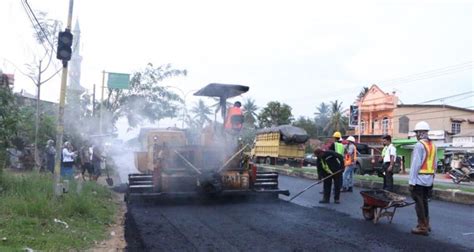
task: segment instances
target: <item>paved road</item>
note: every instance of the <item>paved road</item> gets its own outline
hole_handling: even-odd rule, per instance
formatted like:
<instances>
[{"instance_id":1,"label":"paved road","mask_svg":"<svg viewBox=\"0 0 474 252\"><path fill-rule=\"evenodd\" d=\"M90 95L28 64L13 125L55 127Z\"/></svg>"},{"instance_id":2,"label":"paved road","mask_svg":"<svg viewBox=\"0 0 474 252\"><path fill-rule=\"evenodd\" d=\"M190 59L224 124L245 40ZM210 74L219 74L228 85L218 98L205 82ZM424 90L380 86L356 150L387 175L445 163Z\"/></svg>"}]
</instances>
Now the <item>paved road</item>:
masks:
<instances>
[{"instance_id":1,"label":"paved road","mask_svg":"<svg viewBox=\"0 0 474 252\"><path fill-rule=\"evenodd\" d=\"M413 236L408 232L415 218L413 209L404 209L395 217L393 225L383 222L376 225L362 219L360 213L361 197L356 193L344 195L342 204L317 207L320 188L313 188L292 203L282 199L265 202L243 199L193 201L189 200L174 202L165 201L148 203L136 203L129 205L126 222L126 237L129 251L286 251L404 251L470 251L474 250L473 235L462 235L462 233L474 232L470 227L474 225L470 207L438 202L433 202L433 216L436 220L441 215L444 219L433 222L433 231L430 237ZM286 187L295 192L313 181L281 176L281 187ZM451 221L455 222L454 227L446 224Z\"/></svg>"},{"instance_id":2,"label":"paved road","mask_svg":"<svg viewBox=\"0 0 474 252\"><path fill-rule=\"evenodd\" d=\"M429 238L469 247L474 250L474 206L470 206L433 200L430 203L430 210L432 231ZM341 213L346 214L351 218L359 220L363 219L361 211L362 201L362 197L359 193L361 189L355 188L354 193L341 193L341 204L337 205L332 203L327 205L317 203L323 197L319 192L323 190L321 184L310 189L291 202L296 204L312 208L318 208L331 209ZM376 225L372 225L375 232L382 227L395 232L408 233L416 222L416 214L413 206L398 209L391 225L384 219ZM280 188L289 189L291 194L295 194L314 182L313 180L284 176L280 176ZM287 201L288 197L279 196ZM407 201L412 201L409 197Z\"/></svg>"}]
</instances>

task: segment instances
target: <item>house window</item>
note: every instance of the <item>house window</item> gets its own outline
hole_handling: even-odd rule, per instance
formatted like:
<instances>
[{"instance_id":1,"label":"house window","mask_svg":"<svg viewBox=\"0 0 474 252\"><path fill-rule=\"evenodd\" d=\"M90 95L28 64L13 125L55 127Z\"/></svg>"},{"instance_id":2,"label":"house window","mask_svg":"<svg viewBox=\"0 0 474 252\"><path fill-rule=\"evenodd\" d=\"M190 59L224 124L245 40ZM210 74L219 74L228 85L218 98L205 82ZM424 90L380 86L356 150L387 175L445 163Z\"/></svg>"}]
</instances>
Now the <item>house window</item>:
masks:
<instances>
[{"instance_id":1,"label":"house window","mask_svg":"<svg viewBox=\"0 0 474 252\"><path fill-rule=\"evenodd\" d=\"M403 116L399 118L399 133L409 133L409 118L407 116Z\"/></svg>"},{"instance_id":2,"label":"house window","mask_svg":"<svg viewBox=\"0 0 474 252\"><path fill-rule=\"evenodd\" d=\"M387 135L388 134L389 120L387 117L384 117L382 121L382 133L383 135Z\"/></svg>"},{"instance_id":3,"label":"house window","mask_svg":"<svg viewBox=\"0 0 474 252\"><path fill-rule=\"evenodd\" d=\"M360 125L360 133L363 134L364 134L365 130L365 121L363 120L361 120Z\"/></svg>"},{"instance_id":4,"label":"house window","mask_svg":"<svg viewBox=\"0 0 474 252\"><path fill-rule=\"evenodd\" d=\"M459 122L452 122L452 128L451 132L454 134L458 134L461 133L461 123Z\"/></svg>"}]
</instances>

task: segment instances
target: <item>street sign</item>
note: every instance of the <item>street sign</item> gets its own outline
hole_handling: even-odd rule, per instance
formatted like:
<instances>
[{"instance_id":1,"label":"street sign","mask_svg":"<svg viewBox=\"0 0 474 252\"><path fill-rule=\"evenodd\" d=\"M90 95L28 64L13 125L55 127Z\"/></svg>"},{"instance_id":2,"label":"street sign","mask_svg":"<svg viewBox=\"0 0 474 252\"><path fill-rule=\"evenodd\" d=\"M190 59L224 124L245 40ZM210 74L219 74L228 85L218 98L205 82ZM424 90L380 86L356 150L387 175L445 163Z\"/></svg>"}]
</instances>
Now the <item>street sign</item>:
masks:
<instances>
[{"instance_id":1,"label":"street sign","mask_svg":"<svg viewBox=\"0 0 474 252\"><path fill-rule=\"evenodd\" d=\"M117 73L110 73L109 71L108 75L108 79L107 84L108 88L119 89L127 89L129 88L130 76L129 74Z\"/></svg>"},{"instance_id":2,"label":"street sign","mask_svg":"<svg viewBox=\"0 0 474 252\"><path fill-rule=\"evenodd\" d=\"M351 127L357 127L358 125L359 110L358 106L352 105L350 107L349 125Z\"/></svg>"}]
</instances>

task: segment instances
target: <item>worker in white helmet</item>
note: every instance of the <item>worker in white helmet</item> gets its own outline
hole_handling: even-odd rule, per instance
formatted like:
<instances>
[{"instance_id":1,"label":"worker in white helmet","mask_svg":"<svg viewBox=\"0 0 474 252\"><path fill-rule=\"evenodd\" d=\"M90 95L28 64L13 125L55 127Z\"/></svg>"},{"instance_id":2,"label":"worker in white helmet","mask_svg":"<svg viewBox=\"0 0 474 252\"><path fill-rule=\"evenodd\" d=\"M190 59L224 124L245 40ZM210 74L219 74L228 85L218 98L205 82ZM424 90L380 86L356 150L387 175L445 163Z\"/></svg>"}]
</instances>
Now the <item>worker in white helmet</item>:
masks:
<instances>
[{"instance_id":1,"label":"worker in white helmet","mask_svg":"<svg viewBox=\"0 0 474 252\"><path fill-rule=\"evenodd\" d=\"M355 139L353 136L349 136L346 140L348 141L346 148L344 160L344 164L345 168L343 175L343 187L341 191L342 192L351 192L353 191L352 186L353 188L353 173L356 165L357 157L357 149L355 143Z\"/></svg>"},{"instance_id":2,"label":"worker in white helmet","mask_svg":"<svg viewBox=\"0 0 474 252\"><path fill-rule=\"evenodd\" d=\"M428 198L432 191L435 171L437 162L436 147L432 141L428 138L428 134L430 127L428 123L424 121L420 121L415 126L414 131L418 140L413 149L409 180L409 187L412 197L416 203L415 204L415 208L418 220L418 225L411 230L413 234L427 235L431 230L429 219Z\"/></svg>"}]
</instances>

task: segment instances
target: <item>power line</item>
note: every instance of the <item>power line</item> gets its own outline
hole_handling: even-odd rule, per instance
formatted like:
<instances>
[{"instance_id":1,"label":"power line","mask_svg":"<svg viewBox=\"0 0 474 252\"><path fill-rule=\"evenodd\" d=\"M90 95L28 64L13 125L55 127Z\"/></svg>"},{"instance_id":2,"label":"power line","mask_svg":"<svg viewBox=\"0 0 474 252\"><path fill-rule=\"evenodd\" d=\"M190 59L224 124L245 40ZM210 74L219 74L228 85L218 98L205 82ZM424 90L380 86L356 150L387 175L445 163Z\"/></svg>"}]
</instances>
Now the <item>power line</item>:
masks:
<instances>
[{"instance_id":1,"label":"power line","mask_svg":"<svg viewBox=\"0 0 474 252\"><path fill-rule=\"evenodd\" d=\"M472 61L467 61L469 62L466 62L454 65L444 67L436 69L418 73L408 75L396 78L389 79L381 81L377 83L391 82L403 80L407 79L418 78L424 75L428 75L441 72L456 70L468 67L472 67Z\"/></svg>"}]
</instances>

